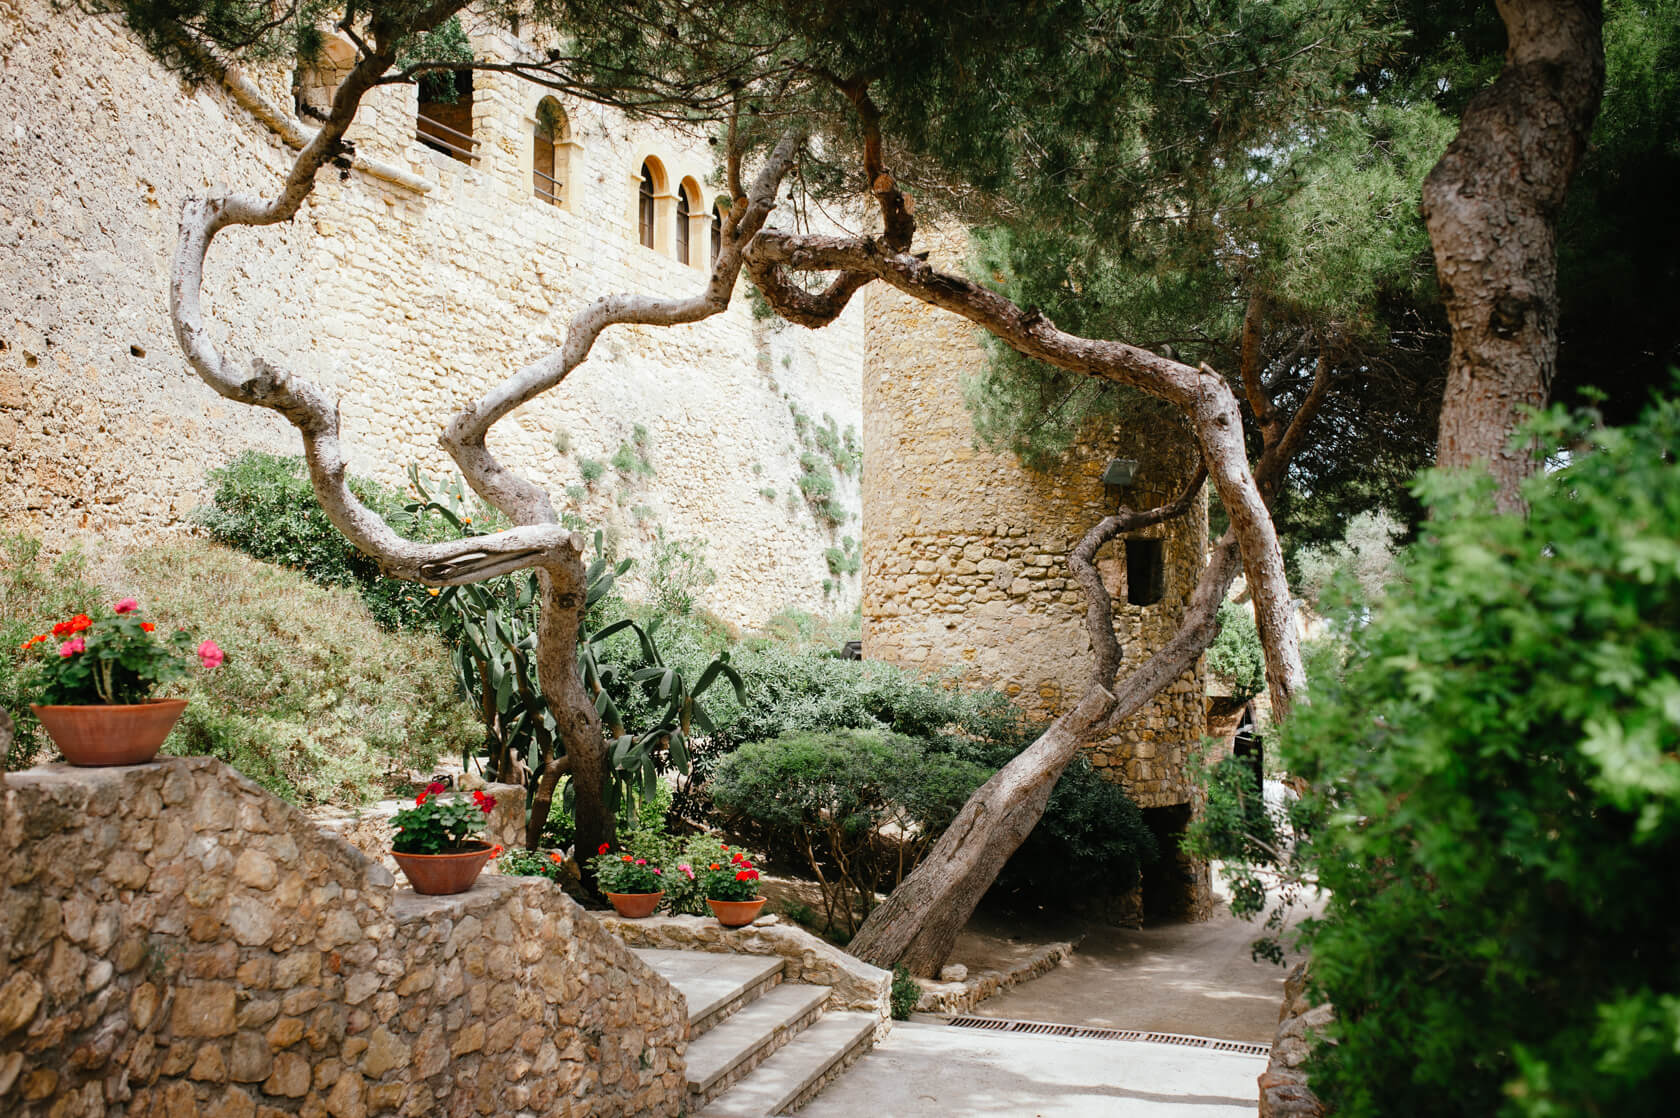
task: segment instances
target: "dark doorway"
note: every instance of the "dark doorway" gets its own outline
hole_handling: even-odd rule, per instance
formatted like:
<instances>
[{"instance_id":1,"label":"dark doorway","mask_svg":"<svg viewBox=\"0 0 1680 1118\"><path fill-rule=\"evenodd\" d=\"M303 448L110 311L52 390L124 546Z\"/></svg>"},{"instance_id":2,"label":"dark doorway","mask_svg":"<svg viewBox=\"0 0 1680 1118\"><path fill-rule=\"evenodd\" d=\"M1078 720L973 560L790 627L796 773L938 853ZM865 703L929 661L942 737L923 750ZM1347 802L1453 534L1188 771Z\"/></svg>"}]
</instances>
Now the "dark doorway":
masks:
<instances>
[{"instance_id":1,"label":"dark doorway","mask_svg":"<svg viewBox=\"0 0 1680 1118\"><path fill-rule=\"evenodd\" d=\"M1142 869L1142 890L1145 921L1179 921L1194 918L1196 908L1196 867L1181 851L1181 840L1191 818L1191 806L1187 803L1141 810L1142 818L1155 837L1160 857Z\"/></svg>"},{"instance_id":2,"label":"dark doorway","mask_svg":"<svg viewBox=\"0 0 1680 1118\"><path fill-rule=\"evenodd\" d=\"M1127 568L1126 587L1128 605L1146 606L1158 603L1164 597L1164 543L1157 539L1127 539L1125 543Z\"/></svg>"}]
</instances>

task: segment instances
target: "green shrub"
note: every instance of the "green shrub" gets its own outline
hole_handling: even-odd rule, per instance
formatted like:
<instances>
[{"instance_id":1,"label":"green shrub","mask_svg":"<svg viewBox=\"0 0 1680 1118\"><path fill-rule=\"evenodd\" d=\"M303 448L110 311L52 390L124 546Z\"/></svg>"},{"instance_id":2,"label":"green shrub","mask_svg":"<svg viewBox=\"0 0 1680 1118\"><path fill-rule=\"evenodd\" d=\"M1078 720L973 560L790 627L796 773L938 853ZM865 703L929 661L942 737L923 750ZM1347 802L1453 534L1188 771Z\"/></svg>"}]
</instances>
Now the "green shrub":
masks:
<instances>
[{"instance_id":1,"label":"green shrub","mask_svg":"<svg viewBox=\"0 0 1680 1118\"><path fill-rule=\"evenodd\" d=\"M907 1020L918 1004L922 992L920 985L911 975L906 967L899 966L894 969L890 993L890 1010L892 1018L896 1020Z\"/></svg>"},{"instance_id":2,"label":"green shrub","mask_svg":"<svg viewBox=\"0 0 1680 1118\"><path fill-rule=\"evenodd\" d=\"M1680 941L1663 897L1680 853L1680 404L1670 399L1625 430L1591 430L1550 414L1538 429L1543 445L1573 445L1571 464L1527 483L1528 515L1493 515L1486 487L1452 475L1426 474L1416 488L1434 515L1369 624L1352 627L1352 657L1341 677L1319 678L1284 730L1285 762L1311 784L1304 865L1328 892L1327 911L1307 932L1318 995L1334 1003L1338 1017L1309 1063L1313 1085L1341 1115L1652 1115L1672 1112L1680 1075Z\"/></svg>"},{"instance_id":3,"label":"green shrub","mask_svg":"<svg viewBox=\"0 0 1680 1118\"><path fill-rule=\"evenodd\" d=\"M717 573L707 564L705 552L708 545L706 540L690 538L668 539L661 528L648 557L645 579L649 593L647 605L657 614L669 617L687 616L695 610L698 595L717 581Z\"/></svg>"},{"instance_id":4,"label":"green shrub","mask_svg":"<svg viewBox=\"0 0 1680 1118\"><path fill-rule=\"evenodd\" d=\"M983 766L928 749L919 739L868 730L795 733L769 741L750 742L720 759L711 774L711 796L732 829L775 854L806 862L822 886L827 926L853 933L873 906L876 892L894 887L916 864L932 839L942 832L971 793L991 774Z\"/></svg>"},{"instance_id":5,"label":"green shrub","mask_svg":"<svg viewBox=\"0 0 1680 1118\"><path fill-rule=\"evenodd\" d=\"M577 463L580 476L587 486L592 486L604 476L606 468L606 464L597 459L589 458L578 458Z\"/></svg>"},{"instance_id":6,"label":"green shrub","mask_svg":"<svg viewBox=\"0 0 1680 1118\"><path fill-rule=\"evenodd\" d=\"M302 459L247 450L224 467L208 471L213 490L210 503L194 511L194 520L216 541L258 559L296 569L320 585L350 588L360 594L379 625L394 629L424 628L434 624L434 609L425 588L409 581L386 578L371 559L353 548L318 505ZM350 488L371 509L401 531L411 521L404 509L408 499L402 492L367 479L351 477Z\"/></svg>"},{"instance_id":7,"label":"green shrub","mask_svg":"<svg viewBox=\"0 0 1680 1118\"><path fill-rule=\"evenodd\" d=\"M1246 700L1263 692L1266 688L1264 654L1252 612L1239 604L1227 601L1221 604L1218 611L1219 633L1207 653L1207 667L1210 672L1222 678L1230 688L1233 697Z\"/></svg>"},{"instance_id":8,"label":"green shrub","mask_svg":"<svg viewBox=\"0 0 1680 1118\"><path fill-rule=\"evenodd\" d=\"M1072 760L1052 792L1041 820L1001 870L988 896L993 902L1019 907L1065 904L1074 905L1126 892L1138 884L1142 868L1159 858L1158 845L1139 808L1118 783L1104 778L1083 752Z\"/></svg>"}]
</instances>

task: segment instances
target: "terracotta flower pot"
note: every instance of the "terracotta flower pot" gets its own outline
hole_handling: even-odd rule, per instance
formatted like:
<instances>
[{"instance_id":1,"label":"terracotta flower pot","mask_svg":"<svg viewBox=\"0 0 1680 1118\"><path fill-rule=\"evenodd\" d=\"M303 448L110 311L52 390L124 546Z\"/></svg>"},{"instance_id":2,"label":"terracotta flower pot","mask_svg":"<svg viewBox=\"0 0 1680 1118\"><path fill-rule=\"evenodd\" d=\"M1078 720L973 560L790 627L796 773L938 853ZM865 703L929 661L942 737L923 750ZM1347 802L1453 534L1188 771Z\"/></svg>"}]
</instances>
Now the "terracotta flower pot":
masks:
<instances>
[{"instance_id":1,"label":"terracotta flower pot","mask_svg":"<svg viewBox=\"0 0 1680 1118\"><path fill-rule=\"evenodd\" d=\"M392 851L392 855L409 880L415 892L430 895L446 895L464 892L471 888L494 850L489 843L476 843L461 851L439 854L420 854Z\"/></svg>"},{"instance_id":2,"label":"terracotta flower pot","mask_svg":"<svg viewBox=\"0 0 1680 1118\"><path fill-rule=\"evenodd\" d=\"M115 766L145 763L153 759L187 704L186 699L161 699L135 704L89 705L32 705L31 709L40 720L52 740L70 764L80 766Z\"/></svg>"},{"instance_id":3,"label":"terracotta flower pot","mask_svg":"<svg viewBox=\"0 0 1680 1118\"><path fill-rule=\"evenodd\" d=\"M724 901L708 899L707 902L718 922L727 927L739 927L749 924L757 918L767 899L761 896L752 900L744 901Z\"/></svg>"},{"instance_id":4,"label":"terracotta flower pot","mask_svg":"<svg viewBox=\"0 0 1680 1118\"><path fill-rule=\"evenodd\" d=\"M618 915L627 918L644 918L651 915L658 907L664 895L663 891L650 893L636 894L606 893L608 898Z\"/></svg>"}]
</instances>

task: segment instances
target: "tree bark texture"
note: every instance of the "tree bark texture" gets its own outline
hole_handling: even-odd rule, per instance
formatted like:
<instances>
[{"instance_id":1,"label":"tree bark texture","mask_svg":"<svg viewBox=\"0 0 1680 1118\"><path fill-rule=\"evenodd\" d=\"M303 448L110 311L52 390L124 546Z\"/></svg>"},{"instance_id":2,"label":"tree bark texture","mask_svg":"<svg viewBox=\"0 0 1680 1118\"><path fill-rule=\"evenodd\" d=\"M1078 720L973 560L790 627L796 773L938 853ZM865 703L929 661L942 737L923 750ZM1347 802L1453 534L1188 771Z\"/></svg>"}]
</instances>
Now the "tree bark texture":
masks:
<instances>
[{"instance_id":1,"label":"tree bark texture","mask_svg":"<svg viewBox=\"0 0 1680 1118\"><path fill-rule=\"evenodd\" d=\"M1556 227L1569 182L1583 154L1603 91L1602 3L1597 0L1500 0L1497 6L1509 34L1506 62L1497 81L1470 100L1458 134L1423 185L1423 208L1453 339L1439 433L1438 464L1455 468L1483 463L1497 481L1497 503L1504 509L1520 508L1519 483L1536 468L1531 452L1509 446L1525 410L1548 402L1557 353Z\"/></svg>"}]
</instances>

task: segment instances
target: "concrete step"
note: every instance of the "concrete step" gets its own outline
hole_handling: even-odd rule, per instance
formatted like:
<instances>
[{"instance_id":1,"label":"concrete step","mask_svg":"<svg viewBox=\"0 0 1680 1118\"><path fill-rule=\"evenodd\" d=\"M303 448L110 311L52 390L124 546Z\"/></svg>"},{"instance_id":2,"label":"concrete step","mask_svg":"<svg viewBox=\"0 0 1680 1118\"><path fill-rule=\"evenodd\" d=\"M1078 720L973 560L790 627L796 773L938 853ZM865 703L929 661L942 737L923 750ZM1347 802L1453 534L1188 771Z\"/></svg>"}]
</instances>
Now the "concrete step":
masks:
<instances>
[{"instance_id":1,"label":"concrete step","mask_svg":"<svg viewBox=\"0 0 1680 1118\"><path fill-rule=\"evenodd\" d=\"M831 1074L839 1071L871 1044L878 1019L872 1014L857 1012L838 1012L824 1015L700 1112L698 1118L768 1118L800 1105L825 1086Z\"/></svg>"},{"instance_id":2,"label":"concrete step","mask_svg":"<svg viewBox=\"0 0 1680 1118\"><path fill-rule=\"evenodd\" d=\"M820 1017L831 987L784 983L770 990L721 1021L688 1046L686 1058L690 1111L697 1110L748 1074Z\"/></svg>"},{"instance_id":3,"label":"concrete step","mask_svg":"<svg viewBox=\"0 0 1680 1118\"><path fill-rule=\"evenodd\" d=\"M784 961L778 957L754 956L646 948L632 949L633 953L669 981L686 998L690 1027L689 1037L692 1042L736 1010L750 1003L781 982Z\"/></svg>"}]
</instances>

